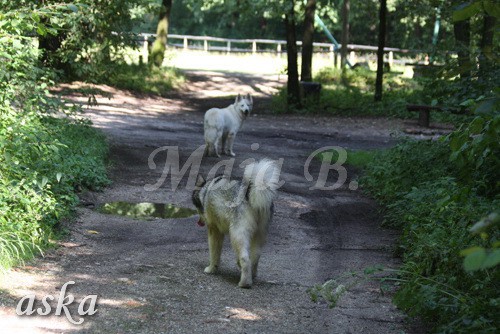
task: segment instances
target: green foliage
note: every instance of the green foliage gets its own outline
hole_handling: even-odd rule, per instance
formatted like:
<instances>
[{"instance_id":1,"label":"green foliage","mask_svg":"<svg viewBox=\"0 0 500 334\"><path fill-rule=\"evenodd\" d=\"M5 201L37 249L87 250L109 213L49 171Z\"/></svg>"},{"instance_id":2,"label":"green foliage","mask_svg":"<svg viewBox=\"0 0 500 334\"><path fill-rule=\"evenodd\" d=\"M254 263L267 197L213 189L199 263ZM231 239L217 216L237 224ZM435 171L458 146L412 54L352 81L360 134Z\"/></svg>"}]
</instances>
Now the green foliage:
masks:
<instances>
[{"instance_id":1,"label":"green foliage","mask_svg":"<svg viewBox=\"0 0 500 334\"><path fill-rule=\"evenodd\" d=\"M181 72L173 68L161 67L163 68L150 67L143 65L131 65L123 64L116 67L114 73L106 78L103 78L101 82L118 88L130 90L138 93L155 94L165 97L168 92L184 83L185 79Z\"/></svg>"},{"instance_id":2,"label":"green foliage","mask_svg":"<svg viewBox=\"0 0 500 334\"><path fill-rule=\"evenodd\" d=\"M464 269L470 272L497 267L500 262L500 242L495 240L489 249L483 247L475 246L469 248L462 251L461 254L464 258ZM473 234L479 234L483 240L490 238L487 231L492 229L497 228L500 222L500 215L498 212L494 212L483 218L469 229Z\"/></svg>"},{"instance_id":3,"label":"green foliage","mask_svg":"<svg viewBox=\"0 0 500 334\"><path fill-rule=\"evenodd\" d=\"M84 187L95 189L104 186L109 182L105 175L104 161L107 149L103 135L89 126L88 122L75 120L74 110L65 106L63 102L49 95L48 89L53 83L54 73L46 68L41 67L39 61L40 53L30 34L35 29L40 33L52 33L55 28L51 25L43 23L39 16L52 17L57 23L60 13L72 12L73 8L68 5L57 5L29 12L21 10L6 11L1 14L0 27L0 56L6 60L0 63L0 268L8 267L36 254L49 245L61 219L69 214L72 206L78 201L74 190ZM67 119L65 113L74 116ZM50 116L57 112L57 117Z\"/></svg>"},{"instance_id":4,"label":"green foliage","mask_svg":"<svg viewBox=\"0 0 500 334\"><path fill-rule=\"evenodd\" d=\"M458 167L461 179L477 188L478 191L487 195L498 194L500 189L500 144L499 140L500 136L500 113L498 113L498 99L495 105L495 112L486 113L482 113L473 119L471 123L462 125L458 130L449 135L450 145L452 152L449 160Z\"/></svg>"},{"instance_id":5,"label":"green foliage","mask_svg":"<svg viewBox=\"0 0 500 334\"><path fill-rule=\"evenodd\" d=\"M477 332L494 332L496 315L498 311L497 286L499 275L496 265L499 230L492 227L489 234L473 235L469 231L474 223L499 207L498 191L484 192L483 180L491 178L491 174L479 179L462 178L463 167L449 162L455 151L450 146L451 140L435 141L405 141L393 148L382 153L367 166L366 175L361 178L361 185L386 207L386 223L400 228L402 232L399 247L404 263L401 269L401 286L394 299L397 305L411 314L420 316L436 324L436 331L464 333ZM489 164L492 157L487 155L485 164ZM470 256L465 263L460 255Z\"/></svg>"},{"instance_id":6,"label":"green foliage","mask_svg":"<svg viewBox=\"0 0 500 334\"><path fill-rule=\"evenodd\" d=\"M379 150L363 151L365 150L346 150L347 155L345 163L348 165L362 169L364 169L369 164L377 157L380 152ZM323 161L327 161L331 163L336 163L339 159L339 152L335 150L331 150L333 151L328 151L332 154L330 160L325 154L325 152L319 154L319 159Z\"/></svg>"},{"instance_id":7,"label":"green foliage","mask_svg":"<svg viewBox=\"0 0 500 334\"><path fill-rule=\"evenodd\" d=\"M399 199L401 195L415 187L429 180L435 180L446 176L453 172L454 166L449 163L446 157L450 155L451 152L448 146L442 141L435 142L431 141L411 141L407 140L399 144L395 147L387 151L380 152L379 156L374 161L368 168L366 176L362 178L363 185L368 189L385 205L390 204ZM381 184L385 185L382 187L378 186Z\"/></svg>"},{"instance_id":8,"label":"green foliage","mask_svg":"<svg viewBox=\"0 0 500 334\"><path fill-rule=\"evenodd\" d=\"M363 116L367 115L374 116L394 116L406 118L415 117L414 113L409 113L406 109L407 103L422 103L422 88L418 81L406 77L400 73L386 73L384 85L384 100L378 103L373 103L373 98L376 74L371 70L359 67L353 70L346 71L344 76L340 70L332 67L323 69L314 75L314 80L322 84L322 89L319 101L311 99L303 103L304 108L295 112L300 113L308 113L312 114L321 113L336 115ZM287 92L283 89L273 97L272 106L274 112L285 113L284 102ZM440 120L452 119L453 117L447 114L440 114L435 117Z\"/></svg>"}]
</instances>

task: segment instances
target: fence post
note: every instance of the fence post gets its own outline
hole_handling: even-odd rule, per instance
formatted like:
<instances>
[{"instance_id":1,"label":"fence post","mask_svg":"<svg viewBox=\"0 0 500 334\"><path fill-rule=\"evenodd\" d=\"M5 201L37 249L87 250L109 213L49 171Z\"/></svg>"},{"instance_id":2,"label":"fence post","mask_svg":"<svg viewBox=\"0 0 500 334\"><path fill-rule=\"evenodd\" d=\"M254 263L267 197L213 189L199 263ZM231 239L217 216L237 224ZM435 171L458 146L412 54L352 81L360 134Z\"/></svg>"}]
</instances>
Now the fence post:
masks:
<instances>
[{"instance_id":1,"label":"fence post","mask_svg":"<svg viewBox=\"0 0 500 334\"><path fill-rule=\"evenodd\" d=\"M188 47L188 39L185 37L184 36L183 42L183 46L185 51L187 51Z\"/></svg>"},{"instance_id":2,"label":"fence post","mask_svg":"<svg viewBox=\"0 0 500 334\"><path fill-rule=\"evenodd\" d=\"M356 55L354 51L351 51L349 55L349 61L353 64L357 63L356 62Z\"/></svg>"},{"instance_id":3,"label":"fence post","mask_svg":"<svg viewBox=\"0 0 500 334\"><path fill-rule=\"evenodd\" d=\"M227 54L230 54L231 48L231 41L228 41L227 44Z\"/></svg>"},{"instance_id":4,"label":"fence post","mask_svg":"<svg viewBox=\"0 0 500 334\"><path fill-rule=\"evenodd\" d=\"M147 35L144 35L143 50L143 58L146 62L148 58L149 49L148 51L148 39Z\"/></svg>"},{"instance_id":5,"label":"fence post","mask_svg":"<svg viewBox=\"0 0 500 334\"><path fill-rule=\"evenodd\" d=\"M393 64L393 51L390 51L388 54L388 58L389 68L392 68Z\"/></svg>"},{"instance_id":6,"label":"fence post","mask_svg":"<svg viewBox=\"0 0 500 334\"><path fill-rule=\"evenodd\" d=\"M207 52L208 52L208 40L205 39L204 42L204 51Z\"/></svg>"},{"instance_id":7,"label":"fence post","mask_svg":"<svg viewBox=\"0 0 500 334\"><path fill-rule=\"evenodd\" d=\"M257 44L254 40L252 43L252 53L255 54L256 54L257 50Z\"/></svg>"},{"instance_id":8,"label":"fence post","mask_svg":"<svg viewBox=\"0 0 500 334\"><path fill-rule=\"evenodd\" d=\"M277 46L277 50L278 56L280 56L282 52L282 50L281 43L278 43Z\"/></svg>"},{"instance_id":9,"label":"fence post","mask_svg":"<svg viewBox=\"0 0 500 334\"><path fill-rule=\"evenodd\" d=\"M330 62L333 62L334 64L335 61L334 46L332 45L330 45L329 50L329 54Z\"/></svg>"},{"instance_id":10,"label":"fence post","mask_svg":"<svg viewBox=\"0 0 500 334\"><path fill-rule=\"evenodd\" d=\"M341 58L340 60L341 56L339 51L335 52L335 67L338 69L342 68L341 67Z\"/></svg>"}]
</instances>

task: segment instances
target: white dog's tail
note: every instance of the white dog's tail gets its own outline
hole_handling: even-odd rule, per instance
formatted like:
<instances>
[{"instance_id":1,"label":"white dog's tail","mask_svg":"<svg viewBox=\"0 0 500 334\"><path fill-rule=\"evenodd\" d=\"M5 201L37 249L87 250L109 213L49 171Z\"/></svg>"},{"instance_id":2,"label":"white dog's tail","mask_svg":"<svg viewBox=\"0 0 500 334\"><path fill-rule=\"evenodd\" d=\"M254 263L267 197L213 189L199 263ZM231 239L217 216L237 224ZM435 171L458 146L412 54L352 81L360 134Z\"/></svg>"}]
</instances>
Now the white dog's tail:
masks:
<instances>
[{"instance_id":1,"label":"white dog's tail","mask_svg":"<svg viewBox=\"0 0 500 334\"><path fill-rule=\"evenodd\" d=\"M276 162L268 159L262 159L264 160L247 165L244 172L243 181L248 186L246 195L251 207L258 209L270 209L273 200L276 194L277 189L279 186L280 169L278 167Z\"/></svg>"}]
</instances>

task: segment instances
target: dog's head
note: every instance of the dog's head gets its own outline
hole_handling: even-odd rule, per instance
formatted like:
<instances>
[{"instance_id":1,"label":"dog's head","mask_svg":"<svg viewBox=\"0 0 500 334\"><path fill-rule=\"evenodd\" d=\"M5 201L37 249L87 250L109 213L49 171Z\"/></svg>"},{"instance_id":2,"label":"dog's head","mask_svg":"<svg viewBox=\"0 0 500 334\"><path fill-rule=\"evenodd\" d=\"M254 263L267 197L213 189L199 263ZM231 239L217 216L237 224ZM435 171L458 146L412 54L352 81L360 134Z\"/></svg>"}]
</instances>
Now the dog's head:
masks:
<instances>
[{"instance_id":1,"label":"dog's head","mask_svg":"<svg viewBox=\"0 0 500 334\"><path fill-rule=\"evenodd\" d=\"M200 194L201 190L206 183L206 181L203 177L203 176L199 174L196 181L195 185L195 189L193 190L192 197L192 201L196 208L198 212L200 219L199 217L198 225L203 226L205 225L204 213L204 209Z\"/></svg>"},{"instance_id":2,"label":"dog's head","mask_svg":"<svg viewBox=\"0 0 500 334\"><path fill-rule=\"evenodd\" d=\"M246 117L249 115L253 107L253 100L251 95L249 94L242 96L239 93L235 101L235 105L237 110L239 111Z\"/></svg>"}]
</instances>

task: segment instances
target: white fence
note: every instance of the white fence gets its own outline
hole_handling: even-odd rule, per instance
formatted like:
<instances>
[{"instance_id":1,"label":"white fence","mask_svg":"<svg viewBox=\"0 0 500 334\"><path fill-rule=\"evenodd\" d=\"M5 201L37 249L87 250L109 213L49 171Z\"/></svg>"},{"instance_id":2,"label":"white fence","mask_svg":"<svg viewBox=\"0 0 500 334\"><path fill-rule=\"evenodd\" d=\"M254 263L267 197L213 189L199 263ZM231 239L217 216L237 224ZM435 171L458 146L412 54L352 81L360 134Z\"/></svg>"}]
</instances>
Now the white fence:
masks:
<instances>
[{"instance_id":1,"label":"white fence","mask_svg":"<svg viewBox=\"0 0 500 334\"><path fill-rule=\"evenodd\" d=\"M253 54L262 53L273 53L279 55L286 53L286 41L282 40L252 39L233 39L205 36L199 36L168 34L168 45L175 48L186 50L196 50L208 52L237 53L249 53ZM427 54L420 50L414 50L385 47L384 50L386 54L385 60L389 65L396 64L426 64L428 60ZM362 61L371 61L376 59L377 47L364 45L348 44L349 60L352 64ZM315 53L319 53L328 54L331 59L335 64L339 64L339 53L340 49L336 49L333 43L317 43L313 43ZM144 51L147 55L148 49L148 41L151 42L155 36L155 34L142 33L140 39L143 44ZM300 40L297 43L299 47L303 44Z\"/></svg>"}]
</instances>

